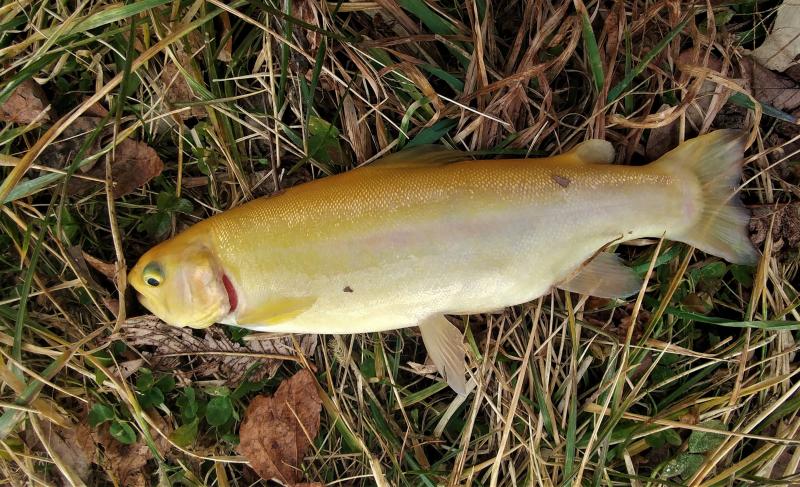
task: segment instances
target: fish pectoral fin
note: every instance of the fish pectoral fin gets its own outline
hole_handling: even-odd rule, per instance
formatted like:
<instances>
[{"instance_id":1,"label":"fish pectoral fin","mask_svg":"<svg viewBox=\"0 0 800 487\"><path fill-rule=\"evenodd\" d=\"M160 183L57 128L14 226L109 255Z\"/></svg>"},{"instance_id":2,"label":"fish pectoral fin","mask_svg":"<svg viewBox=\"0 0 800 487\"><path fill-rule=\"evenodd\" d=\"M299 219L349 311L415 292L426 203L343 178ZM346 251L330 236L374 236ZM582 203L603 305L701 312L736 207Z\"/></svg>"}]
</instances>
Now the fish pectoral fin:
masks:
<instances>
[{"instance_id":1,"label":"fish pectoral fin","mask_svg":"<svg viewBox=\"0 0 800 487\"><path fill-rule=\"evenodd\" d=\"M579 144L566 153L574 156L581 162L591 164L609 164L613 162L616 154L612 144L606 140L598 139L590 139Z\"/></svg>"},{"instance_id":2,"label":"fish pectoral fin","mask_svg":"<svg viewBox=\"0 0 800 487\"><path fill-rule=\"evenodd\" d=\"M465 378L466 368L466 359L462 333L458 328L448 321L444 315L433 315L421 321L419 325L424 344L433 362L440 373L446 380L449 385L458 395L466 395L466 382Z\"/></svg>"},{"instance_id":3,"label":"fish pectoral fin","mask_svg":"<svg viewBox=\"0 0 800 487\"><path fill-rule=\"evenodd\" d=\"M572 292L606 298L617 298L626 297L636 293L641 289L642 281L638 275L630 268L625 266L622 261L616 254L608 252L602 252L585 263L572 275L564 281L555 286L560 289Z\"/></svg>"},{"instance_id":4,"label":"fish pectoral fin","mask_svg":"<svg viewBox=\"0 0 800 487\"><path fill-rule=\"evenodd\" d=\"M400 151L381 158L371 163L365 167L382 168L402 168L419 167L438 166L472 159L466 153L438 145L422 145Z\"/></svg>"},{"instance_id":5,"label":"fish pectoral fin","mask_svg":"<svg viewBox=\"0 0 800 487\"><path fill-rule=\"evenodd\" d=\"M316 302L316 297L286 297L282 298L273 298L258 306L244 309L242 313L236 317L237 324L241 326L265 324L269 325L281 323L288 321L298 316L309 309Z\"/></svg>"}]
</instances>

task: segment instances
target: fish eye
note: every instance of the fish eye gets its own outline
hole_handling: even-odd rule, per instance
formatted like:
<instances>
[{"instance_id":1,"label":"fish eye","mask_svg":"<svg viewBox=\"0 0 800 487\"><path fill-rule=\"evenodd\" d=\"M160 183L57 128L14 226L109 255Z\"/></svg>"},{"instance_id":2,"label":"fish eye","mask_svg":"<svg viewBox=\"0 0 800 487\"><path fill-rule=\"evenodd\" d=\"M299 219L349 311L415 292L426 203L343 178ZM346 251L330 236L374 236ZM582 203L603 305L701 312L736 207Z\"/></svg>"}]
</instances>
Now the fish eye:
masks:
<instances>
[{"instance_id":1,"label":"fish eye","mask_svg":"<svg viewBox=\"0 0 800 487\"><path fill-rule=\"evenodd\" d=\"M160 285L163 279L163 273L160 264L153 262L144 267L142 276L145 283L152 287L156 287Z\"/></svg>"}]
</instances>

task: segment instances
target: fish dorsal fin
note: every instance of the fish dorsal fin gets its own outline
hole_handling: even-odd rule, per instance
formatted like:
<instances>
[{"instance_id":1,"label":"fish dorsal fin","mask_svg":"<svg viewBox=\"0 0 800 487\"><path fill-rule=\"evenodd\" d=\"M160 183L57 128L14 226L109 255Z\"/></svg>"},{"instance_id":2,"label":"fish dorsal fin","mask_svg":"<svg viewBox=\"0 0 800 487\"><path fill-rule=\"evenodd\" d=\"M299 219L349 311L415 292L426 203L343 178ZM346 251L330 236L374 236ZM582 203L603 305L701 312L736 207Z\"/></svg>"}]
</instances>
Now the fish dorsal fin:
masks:
<instances>
[{"instance_id":1,"label":"fish dorsal fin","mask_svg":"<svg viewBox=\"0 0 800 487\"><path fill-rule=\"evenodd\" d=\"M381 158L371 163L367 167L394 168L439 166L472 159L466 153L438 145L420 145L391 154Z\"/></svg>"},{"instance_id":2,"label":"fish dorsal fin","mask_svg":"<svg viewBox=\"0 0 800 487\"><path fill-rule=\"evenodd\" d=\"M618 256L609 252L601 252L597 256L586 262L566 280L555 286L560 289L572 292L606 298L619 298L629 296L639 291L642 285L642 280L633 270L625 266Z\"/></svg>"},{"instance_id":3,"label":"fish dorsal fin","mask_svg":"<svg viewBox=\"0 0 800 487\"><path fill-rule=\"evenodd\" d=\"M465 374L466 370L465 353L462 334L460 330L446 319L445 315L433 315L421 321L419 325L424 344L433 362L442 376L444 377L451 388L460 395L466 395L466 385Z\"/></svg>"},{"instance_id":4,"label":"fish dorsal fin","mask_svg":"<svg viewBox=\"0 0 800 487\"><path fill-rule=\"evenodd\" d=\"M613 162L616 154L612 144L606 140L600 139L590 139L580 143L566 153L574 155L579 160L584 163L593 164L609 164Z\"/></svg>"},{"instance_id":5,"label":"fish dorsal fin","mask_svg":"<svg viewBox=\"0 0 800 487\"><path fill-rule=\"evenodd\" d=\"M245 327L249 325L272 325L288 321L298 316L310 308L317 299L313 297L285 297L281 298L273 298L257 306L250 308L245 308L242 313L236 317L237 325Z\"/></svg>"}]
</instances>

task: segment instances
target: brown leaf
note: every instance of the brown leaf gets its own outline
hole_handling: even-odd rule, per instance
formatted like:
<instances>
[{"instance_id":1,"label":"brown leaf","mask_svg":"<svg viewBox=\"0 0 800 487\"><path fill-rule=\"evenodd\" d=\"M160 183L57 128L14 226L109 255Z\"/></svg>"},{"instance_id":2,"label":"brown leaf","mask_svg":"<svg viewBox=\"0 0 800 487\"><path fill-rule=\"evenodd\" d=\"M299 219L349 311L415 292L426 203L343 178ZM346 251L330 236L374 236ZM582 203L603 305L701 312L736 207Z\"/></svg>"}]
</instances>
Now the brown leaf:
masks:
<instances>
[{"instance_id":1,"label":"brown leaf","mask_svg":"<svg viewBox=\"0 0 800 487\"><path fill-rule=\"evenodd\" d=\"M50 167L61 169L66 168L78 153L81 147L86 142L86 137L94 131L102 122L102 117L88 116L83 116L78 118L64 129L58 141L47 146L39 157L39 162ZM87 157L99 151L101 136L98 136L85 150L84 156ZM93 167L93 163L80 168L81 173L85 173Z\"/></svg>"},{"instance_id":2,"label":"brown leaf","mask_svg":"<svg viewBox=\"0 0 800 487\"><path fill-rule=\"evenodd\" d=\"M97 271L104 275L107 278L112 281L116 281L117 273L116 266L112 263L108 263L97 258L89 254L82 250L82 255L86 263Z\"/></svg>"},{"instance_id":3,"label":"brown leaf","mask_svg":"<svg viewBox=\"0 0 800 487\"><path fill-rule=\"evenodd\" d=\"M165 100L170 104L179 104L201 100L195 94L186 80L185 74L181 72L177 65L168 59L165 64L161 74L160 79L163 85ZM186 120L190 118L203 118L207 117L207 110L202 106L196 105L187 110L181 110L175 114L182 120ZM178 52L177 57L178 61L182 67L190 73L192 68L191 63L191 58L183 52Z\"/></svg>"},{"instance_id":4,"label":"brown leaf","mask_svg":"<svg viewBox=\"0 0 800 487\"><path fill-rule=\"evenodd\" d=\"M240 437L239 452L248 459L253 469L264 479L276 479L287 485L294 485L301 477L299 466L305 454L318 432L320 423L321 400L317 392L315 379L312 373L304 369L280 384L274 396L256 396L249 405L240 429Z\"/></svg>"},{"instance_id":5,"label":"brown leaf","mask_svg":"<svg viewBox=\"0 0 800 487\"><path fill-rule=\"evenodd\" d=\"M72 264L73 269L78 277L91 289L102 294L107 295L107 291L94 280L87 266L86 254L81 250L80 246L75 245L67 248L67 254Z\"/></svg>"},{"instance_id":6,"label":"brown leaf","mask_svg":"<svg viewBox=\"0 0 800 487\"><path fill-rule=\"evenodd\" d=\"M95 441L104 448L104 464L109 474L113 476L119 485L135 487L143 487L148 484L143 469L152 455L147 445L139 441L130 445L126 445L114 439L109 433L109 424L100 427L95 436Z\"/></svg>"},{"instance_id":7,"label":"brown leaf","mask_svg":"<svg viewBox=\"0 0 800 487\"><path fill-rule=\"evenodd\" d=\"M125 139L116 147L111 164L113 198L118 198L134 191L162 172L164 164L153 148L141 142ZM98 183L82 179L71 179L67 187L67 193L71 195L83 193L97 187ZM86 175L104 180L106 171L104 162L95 165Z\"/></svg>"},{"instance_id":8,"label":"brown leaf","mask_svg":"<svg viewBox=\"0 0 800 487\"><path fill-rule=\"evenodd\" d=\"M800 86L792 79L765 68L751 58L744 58L742 62L743 75L749 82L754 97L759 101L770 105L782 111L792 112L800 107Z\"/></svg>"},{"instance_id":9,"label":"brown leaf","mask_svg":"<svg viewBox=\"0 0 800 487\"><path fill-rule=\"evenodd\" d=\"M274 375L284 360L294 358L294 346L290 336L282 335L260 340L248 340L244 346L229 340L221 327L212 327L202 331L202 336L195 336L191 329L170 326L151 315L129 318L122 326L119 337L130 346L138 349L151 363L152 367L161 370L170 370L176 368L181 357L196 354L199 365L194 368L195 373L202 376L217 375L224 379L229 384L234 385L244 380L257 381ZM295 335L303 354L311 356L316 346L316 335ZM144 352L139 348L145 346L156 348L150 353ZM257 365L248 377L247 372L253 365Z\"/></svg>"},{"instance_id":10,"label":"brown leaf","mask_svg":"<svg viewBox=\"0 0 800 487\"><path fill-rule=\"evenodd\" d=\"M162 172L164 165L154 149L141 142L125 139L116 149L115 157L112 163L113 193L114 197L118 198L134 191Z\"/></svg>"},{"instance_id":11,"label":"brown leaf","mask_svg":"<svg viewBox=\"0 0 800 487\"><path fill-rule=\"evenodd\" d=\"M54 425L48 421L42 421L41 426L44 437L49 447L57 457L73 471L84 482L88 482L91 472L91 465L96 459L96 447L91 435L91 429L84 421L69 428L64 428ZM44 452L44 447L33 432L31 427L26 432L25 441L33 448ZM62 477L60 485L69 485L67 479Z\"/></svg>"},{"instance_id":12,"label":"brown leaf","mask_svg":"<svg viewBox=\"0 0 800 487\"><path fill-rule=\"evenodd\" d=\"M128 138L120 142L115 149L111 165L114 198L118 198L130 193L163 171L163 163L153 148L143 143ZM101 122L103 118L86 116L77 118L74 122L65 128L60 140L45 149L39 159L45 165L61 169L66 168L79 152L81 147ZM83 193L97 188L100 183L85 179L71 178L67 186L67 194L72 195ZM90 177L104 180L106 175L105 163L100 160L80 168L81 172ZM101 146L101 139L111 134L111 127L103 127L101 132L85 150L84 158L97 153Z\"/></svg>"},{"instance_id":13,"label":"brown leaf","mask_svg":"<svg viewBox=\"0 0 800 487\"><path fill-rule=\"evenodd\" d=\"M659 126L651 130L646 145L645 152L648 159L654 160L662 156L678 145L679 133L678 135L679 124L675 121L665 125ZM671 105L663 104L658 111L661 112L669 109Z\"/></svg>"},{"instance_id":14,"label":"brown leaf","mask_svg":"<svg viewBox=\"0 0 800 487\"><path fill-rule=\"evenodd\" d=\"M772 205L766 205L754 208L750 224L751 240L756 245L763 243L770 227L772 225L773 251L781 251L786 245L790 248L800 248L800 203L796 202L776 207Z\"/></svg>"},{"instance_id":15,"label":"brown leaf","mask_svg":"<svg viewBox=\"0 0 800 487\"><path fill-rule=\"evenodd\" d=\"M344 129L348 140L353 150L357 164L362 164L371 156L370 147L370 139L369 128L363 118L363 110L360 110L363 106L361 102L355 102L352 96L347 96L342 99L342 117Z\"/></svg>"},{"instance_id":16,"label":"brown leaf","mask_svg":"<svg viewBox=\"0 0 800 487\"><path fill-rule=\"evenodd\" d=\"M786 1L782 3L778 8L771 31L761 45L752 52L753 57L770 69L782 72L795 63L797 58L800 54L800 3Z\"/></svg>"},{"instance_id":17,"label":"brown leaf","mask_svg":"<svg viewBox=\"0 0 800 487\"><path fill-rule=\"evenodd\" d=\"M718 86L715 82L705 81L702 85L691 105L686 108L686 118L689 123L689 132L695 132L702 128L708 117L715 119L721 104L711 108L713 96ZM662 156L678 145L680 122L678 118L671 122L651 129L644 152L649 160L654 160ZM680 65L705 66L715 71L721 71L723 67L722 61L714 56L709 56L708 61L696 48L692 47L681 52L676 62ZM667 112L673 108L670 104L662 104L656 113ZM687 77L684 72L682 78Z\"/></svg>"},{"instance_id":18,"label":"brown leaf","mask_svg":"<svg viewBox=\"0 0 800 487\"><path fill-rule=\"evenodd\" d=\"M320 26L315 5L317 2L306 0L294 0L291 4L292 17L299 19L311 25L318 27ZM304 33L309 44L310 52L315 53L319 47L321 36L318 32L298 26L296 31Z\"/></svg>"},{"instance_id":19,"label":"brown leaf","mask_svg":"<svg viewBox=\"0 0 800 487\"><path fill-rule=\"evenodd\" d=\"M112 437L109 432L110 424L103 424L92 435L94 442L103 447L104 455L104 465L110 475L116 479L118 485L137 487L144 487L150 484L144 468L149 460L153 458L152 451L140 436L135 443L129 445L123 444ZM158 451L164 456L171 447L170 443L152 427L150 432ZM170 434L171 428L159 414L150 414L151 418L166 435Z\"/></svg>"},{"instance_id":20,"label":"brown leaf","mask_svg":"<svg viewBox=\"0 0 800 487\"><path fill-rule=\"evenodd\" d=\"M20 124L28 124L35 121L42 122L47 122L51 120L49 113L44 113L48 104L47 98L39 84L31 79L27 79L17 86L5 103L0 108L0 120L5 121L14 122Z\"/></svg>"}]
</instances>

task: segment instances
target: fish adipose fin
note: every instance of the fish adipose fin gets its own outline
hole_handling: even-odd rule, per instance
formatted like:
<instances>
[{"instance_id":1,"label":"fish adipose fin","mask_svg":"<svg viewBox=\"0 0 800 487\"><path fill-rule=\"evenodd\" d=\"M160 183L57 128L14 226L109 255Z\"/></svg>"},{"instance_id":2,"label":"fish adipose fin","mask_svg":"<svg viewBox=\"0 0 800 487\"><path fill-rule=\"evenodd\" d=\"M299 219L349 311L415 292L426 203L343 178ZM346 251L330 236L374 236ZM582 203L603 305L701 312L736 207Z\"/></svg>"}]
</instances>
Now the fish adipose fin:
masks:
<instances>
[{"instance_id":1,"label":"fish adipose fin","mask_svg":"<svg viewBox=\"0 0 800 487\"><path fill-rule=\"evenodd\" d=\"M421 321L419 325L424 344L434 364L450 386L458 395L466 395L466 384L465 375L466 369L465 352L462 333L458 328L451 323L442 315L433 315Z\"/></svg>"},{"instance_id":2,"label":"fish adipose fin","mask_svg":"<svg viewBox=\"0 0 800 487\"><path fill-rule=\"evenodd\" d=\"M667 233L668 238L689 244L707 253L721 257L734 264L756 264L759 256L748 236L747 227L751 214L742 204L734 189L742 177L742 163L745 139L743 132L736 130L719 130L685 142L653 163L662 170L697 178L700 186L700 201L696 202L700 208L695 224L677 233Z\"/></svg>"},{"instance_id":3,"label":"fish adipose fin","mask_svg":"<svg viewBox=\"0 0 800 487\"><path fill-rule=\"evenodd\" d=\"M574 155L580 162L590 164L609 164L613 162L615 158L615 150L610 142L600 139L590 139L580 143L565 154Z\"/></svg>"},{"instance_id":4,"label":"fish adipose fin","mask_svg":"<svg viewBox=\"0 0 800 487\"><path fill-rule=\"evenodd\" d=\"M381 158L364 167L399 168L424 167L445 165L462 161L471 160L470 156L463 152L451 149L438 145L422 145L400 151Z\"/></svg>"},{"instance_id":5,"label":"fish adipose fin","mask_svg":"<svg viewBox=\"0 0 800 487\"><path fill-rule=\"evenodd\" d=\"M557 288L571 292L606 298L620 298L632 295L639 291L642 285L642 280L633 270L625 266L618 256L609 252L602 252L585 263L565 281L556 285Z\"/></svg>"}]
</instances>

